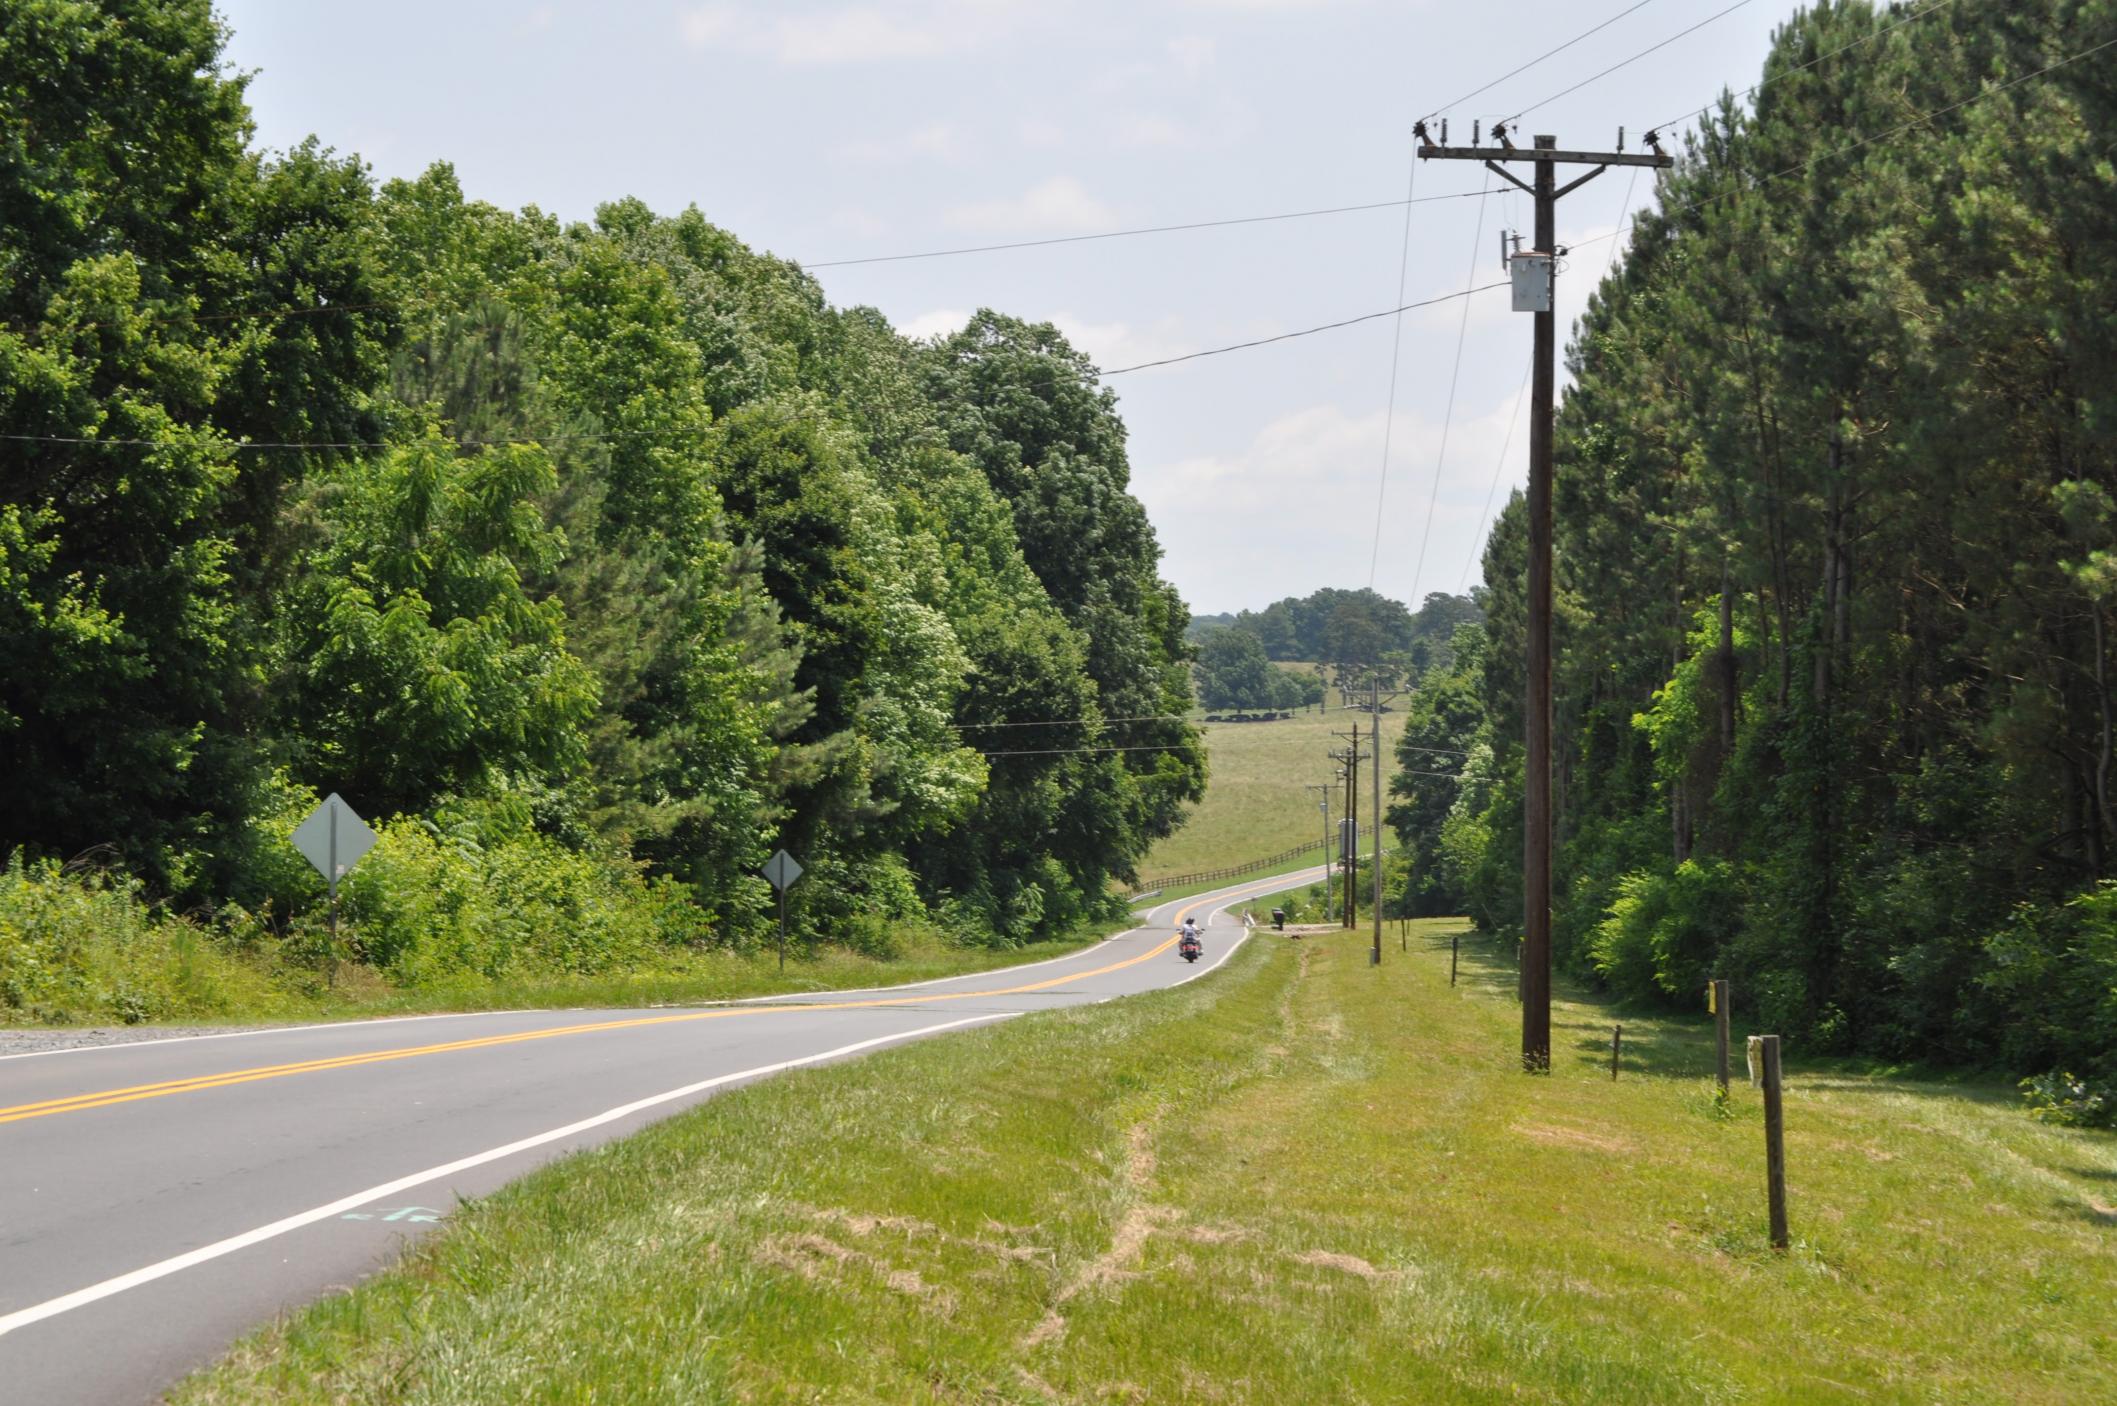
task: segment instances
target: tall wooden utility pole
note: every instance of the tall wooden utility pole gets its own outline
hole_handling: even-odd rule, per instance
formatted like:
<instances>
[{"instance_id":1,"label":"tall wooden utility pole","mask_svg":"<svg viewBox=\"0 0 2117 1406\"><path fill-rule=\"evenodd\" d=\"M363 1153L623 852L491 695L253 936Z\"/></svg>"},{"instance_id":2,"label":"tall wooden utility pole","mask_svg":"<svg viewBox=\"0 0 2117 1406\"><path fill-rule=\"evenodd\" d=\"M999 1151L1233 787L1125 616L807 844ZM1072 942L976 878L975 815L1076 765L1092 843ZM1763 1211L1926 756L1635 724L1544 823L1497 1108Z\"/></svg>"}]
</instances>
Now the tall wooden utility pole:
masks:
<instances>
[{"instance_id":1,"label":"tall wooden utility pole","mask_svg":"<svg viewBox=\"0 0 2117 1406\"><path fill-rule=\"evenodd\" d=\"M1415 124L1420 159L1476 160L1534 197L1535 248L1514 256L1514 309L1535 313L1528 505L1530 546L1527 579L1527 692L1525 722L1524 934L1522 956L1522 1058L1525 1070L1540 1072L1550 1068L1550 874L1553 831L1551 746L1552 448L1555 371L1555 202L1613 165L1664 167L1671 164L1651 131L1645 139L1654 150L1641 153L1558 151L1554 136L1536 135L1531 149L1515 148L1503 123L1491 130L1496 147L1450 147L1433 144L1423 122ZM1561 188L1555 184L1556 167L1561 164L1595 167ZM1532 162L1534 184L1520 180L1501 163Z\"/></svg>"}]
</instances>

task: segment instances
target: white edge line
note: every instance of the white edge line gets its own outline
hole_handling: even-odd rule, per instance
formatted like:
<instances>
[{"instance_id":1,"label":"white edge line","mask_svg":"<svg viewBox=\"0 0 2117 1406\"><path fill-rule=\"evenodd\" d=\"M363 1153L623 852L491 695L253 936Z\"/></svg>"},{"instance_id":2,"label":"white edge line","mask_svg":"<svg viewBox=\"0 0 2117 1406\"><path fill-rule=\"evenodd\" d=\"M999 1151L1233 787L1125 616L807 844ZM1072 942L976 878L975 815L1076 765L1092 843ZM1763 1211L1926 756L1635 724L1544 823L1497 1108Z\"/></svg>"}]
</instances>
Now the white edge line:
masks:
<instances>
[{"instance_id":1,"label":"white edge line","mask_svg":"<svg viewBox=\"0 0 2117 1406\"><path fill-rule=\"evenodd\" d=\"M650 1108L742 1080L757 1078L948 1030L1007 1019L1022 1012L1008 1012L967 1017L844 1045L830 1050L718 1076L627 1103L573 1123L389 1181L336 1200L0 1317L0 1336L327 1219L388 1196L605 1125Z\"/></svg>"}]
</instances>

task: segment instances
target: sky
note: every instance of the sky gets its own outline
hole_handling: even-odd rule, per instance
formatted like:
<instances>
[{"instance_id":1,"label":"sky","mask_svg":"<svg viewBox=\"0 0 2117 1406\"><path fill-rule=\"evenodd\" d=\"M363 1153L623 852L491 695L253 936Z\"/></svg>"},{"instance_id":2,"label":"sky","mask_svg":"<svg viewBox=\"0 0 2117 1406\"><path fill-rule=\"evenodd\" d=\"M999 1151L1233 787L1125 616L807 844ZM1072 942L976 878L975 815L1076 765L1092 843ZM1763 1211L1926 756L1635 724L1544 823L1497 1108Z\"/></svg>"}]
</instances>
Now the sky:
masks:
<instances>
[{"instance_id":1,"label":"sky","mask_svg":"<svg viewBox=\"0 0 2117 1406\"><path fill-rule=\"evenodd\" d=\"M910 335L946 334L981 306L1056 325L1107 369L1390 310L1500 280L1499 232L1532 224L1527 197L1477 195L1499 181L1475 162L1413 163L1411 122L1440 108L1461 146L1473 122L1524 115L1519 131L1599 150L1755 84L1773 29L1793 13L1793 0L1512 0L1506 6L1437 0L886 0L550 0L218 0L233 65L248 72L259 145L280 150L313 134L388 180L451 161L471 197L579 220L624 195L671 214L691 204L753 246L804 264L1416 198L1406 244L1404 208L935 258L814 268L835 305L871 304ZM1165 572L1199 614L1250 608L1326 586L1374 588L1405 601L1474 584L1489 516L1525 478L1531 320L1496 289L1353 327L1111 378L1129 434L1131 485L1157 528ZM1613 169L1561 202L1559 309L1569 327L1620 241L1604 238L1652 195L1653 176ZM1509 72L1607 20L1598 32L1509 78Z\"/></svg>"}]
</instances>

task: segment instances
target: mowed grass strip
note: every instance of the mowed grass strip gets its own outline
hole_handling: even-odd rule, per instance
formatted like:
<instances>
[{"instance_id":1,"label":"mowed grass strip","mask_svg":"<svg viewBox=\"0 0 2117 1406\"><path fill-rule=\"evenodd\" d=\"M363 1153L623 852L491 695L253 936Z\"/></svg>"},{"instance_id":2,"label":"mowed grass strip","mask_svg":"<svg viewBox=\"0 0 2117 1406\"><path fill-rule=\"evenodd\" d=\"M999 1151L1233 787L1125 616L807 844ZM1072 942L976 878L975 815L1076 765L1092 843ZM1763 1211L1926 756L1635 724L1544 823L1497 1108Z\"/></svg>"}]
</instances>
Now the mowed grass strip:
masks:
<instances>
[{"instance_id":1,"label":"mowed grass strip","mask_svg":"<svg viewBox=\"0 0 2117 1406\"><path fill-rule=\"evenodd\" d=\"M1446 923L1425 922L1374 971L1358 938L1255 939L1222 972L1169 993L1032 1017L746 1088L614 1146L566 1160L469 1209L394 1270L261 1333L174 1394L177 1402L1513 1402L2103 1401L2117 1398L2117 1352L2108 1311L2117 1277L2117 1139L2034 1124L2005 1090L1792 1070L1786 1099L1794 1249L1776 1255L1765 1246L1761 1114L1746 1084L1717 1104L1703 1025L1628 1019L1621 1079L1608 1078L1609 1013L1575 998L1555 1010L1557 1066L1548 1079L1516 1073L1512 974L1466 945L1462 986L1447 986Z\"/></svg>"}]
</instances>

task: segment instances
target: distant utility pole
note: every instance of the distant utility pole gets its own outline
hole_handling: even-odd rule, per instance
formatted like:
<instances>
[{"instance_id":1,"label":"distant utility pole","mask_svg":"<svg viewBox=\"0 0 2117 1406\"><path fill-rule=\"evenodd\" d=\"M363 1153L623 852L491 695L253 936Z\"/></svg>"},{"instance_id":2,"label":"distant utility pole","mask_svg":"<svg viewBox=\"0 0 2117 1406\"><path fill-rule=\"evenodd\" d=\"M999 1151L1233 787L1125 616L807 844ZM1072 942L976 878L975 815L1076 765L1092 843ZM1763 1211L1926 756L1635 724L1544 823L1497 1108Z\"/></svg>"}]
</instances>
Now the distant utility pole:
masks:
<instances>
[{"instance_id":1,"label":"distant utility pole","mask_svg":"<svg viewBox=\"0 0 2117 1406\"><path fill-rule=\"evenodd\" d=\"M1547 1072L1550 1066L1550 874L1553 831L1551 750L1552 450L1555 368L1556 201L1614 165L1664 167L1672 164L1652 131L1645 137L1651 153L1558 151L1555 136L1535 135L1531 150L1515 147L1504 124L1494 124L1492 138L1499 146L1452 147L1434 144L1422 122L1415 124L1419 158L1478 161L1534 198L1535 248L1512 257L1514 308L1535 313L1528 505L1529 523L1527 682L1525 744L1524 937L1522 955L1522 1060L1526 1071ZM1554 181L1560 164L1595 167L1561 188ZM1533 162L1533 184L1520 180L1500 163Z\"/></svg>"},{"instance_id":2,"label":"distant utility pole","mask_svg":"<svg viewBox=\"0 0 2117 1406\"><path fill-rule=\"evenodd\" d=\"M1379 690L1379 670L1371 675L1371 701L1372 811L1376 837L1373 853L1374 872L1371 908L1372 929L1371 965L1380 965L1384 896L1382 826L1383 814L1381 792L1382 751L1379 734L1381 710L1384 702L1394 700L1399 694L1393 691L1386 701Z\"/></svg>"},{"instance_id":3,"label":"distant utility pole","mask_svg":"<svg viewBox=\"0 0 2117 1406\"><path fill-rule=\"evenodd\" d=\"M1346 763L1347 803L1345 826L1346 838L1341 847L1341 857L1346 866L1344 927L1351 930L1357 926L1358 859L1359 819L1358 808L1361 753L1361 729L1355 717L1349 732L1332 735L1346 738L1349 745L1346 753L1338 754Z\"/></svg>"},{"instance_id":4,"label":"distant utility pole","mask_svg":"<svg viewBox=\"0 0 2117 1406\"><path fill-rule=\"evenodd\" d=\"M1319 807L1323 818L1323 852L1326 886L1326 898L1325 915L1329 913L1332 903L1333 876L1330 831L1330 797L1333 787L1329 783L1305 785L1304 790L1320 793Z\"/></svg>"},{"instance_id":5,"label":"distant utility pole","mask_svg":"<svg viewBox=\"0 0 2117 1406\"><path fill-rule=\"evenodd\" d=\"M1334 786L1350 788L1348 754L1340 751L1332 751L1326 755L1339 764L1332 773ZM1334 868L1342 868L1345 860L1348 820L1341 815L1335 826L1336 843L1338 847L1337 855L1332 862ZM1343 895L1341 891L1341 907L1339 917L1344 921L1342 906ZM1343 881L1341 876L1340 883L1342 889Z\"/></svg>"}]
</instances>

